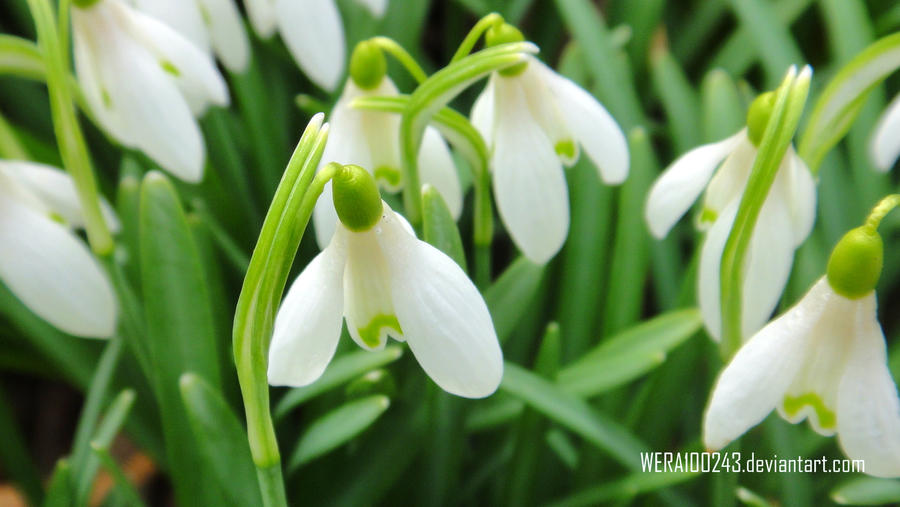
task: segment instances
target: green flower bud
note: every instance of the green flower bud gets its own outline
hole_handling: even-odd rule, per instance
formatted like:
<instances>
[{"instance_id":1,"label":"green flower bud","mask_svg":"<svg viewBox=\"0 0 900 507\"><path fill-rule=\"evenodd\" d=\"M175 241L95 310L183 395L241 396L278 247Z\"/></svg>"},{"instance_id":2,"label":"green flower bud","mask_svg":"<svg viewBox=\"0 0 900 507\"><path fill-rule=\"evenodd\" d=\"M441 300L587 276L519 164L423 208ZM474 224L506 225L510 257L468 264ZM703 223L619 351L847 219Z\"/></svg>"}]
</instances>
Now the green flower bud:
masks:
<instances>
[{"instance_id":1,"label":"green flower bud","mask_svg":"<svg viewBox=\"0 0 900 507\"><path fill-rule=\"evenodd\" d=\"M386 59L380 47L374 42L365 40L358 43L354 49L350 59L349 72L351 78L356 85L363 89L372 89L380 85L387 71L387 64Z\"/></svg>"},{"instance_id":2,"label":"green flower bud","mask_svg":"<svg viewBox=\"0 0 900 507\"><path fill-rule=\"evenodd\" d=\"M346 165L337 170L332 180L333 188L333 201L338 216L344 226L353 231L362 232L371 229L381 217L383 212L383 204L373 176L364 169L355 165Z\"/></svg>"},{"instance_id":3,"label":"green flower bud","mask_svg":"<svg viewBox=\"0 0 900 507\"><path fill-rule=\"evenodd\" d=\"M490 27L485 34L485 46L492 47L499 45L508 43L521 42L525 40L524 35L515 27L507 23L504 23ZM523 62L499 71L500 74L507 77L511 77L519 75L527 68L527 62Z\"/></svg>"},{"instance_id":4,"label":"green flower bud","mask_svg":"<svg viewBox=\"0 0 900 507\"><path fill-rule=\"evenodd\" d=\"M748 137L753 144L758 147L761 141L774 107L774 102L776 96L774 92L767 92L758 96L753 102L748 110L747 117Z\"/></svg>"},{"instance_id":5,"label":"green flower bud","mask_svg":"<svg viewBox=\"0 0 900 507\"><path fill-rule=\"evenodd\" d=\"M866 296L874 290L880 277L883 263L883 245L882 238L874 227L865 225L851 230L843 236L832 252L827 265L827 278L832 288L839 294L850 299L856 299Z\"/></svg>"}]
</instances>

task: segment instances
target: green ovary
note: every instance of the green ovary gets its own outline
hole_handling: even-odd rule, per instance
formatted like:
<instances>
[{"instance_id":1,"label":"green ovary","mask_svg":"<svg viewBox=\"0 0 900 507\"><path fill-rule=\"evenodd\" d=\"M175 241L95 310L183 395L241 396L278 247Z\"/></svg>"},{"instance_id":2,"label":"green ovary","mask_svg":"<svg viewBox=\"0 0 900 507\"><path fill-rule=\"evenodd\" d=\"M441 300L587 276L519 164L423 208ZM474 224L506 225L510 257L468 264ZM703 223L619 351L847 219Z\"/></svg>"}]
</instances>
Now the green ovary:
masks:
<instances>
[{"instance_id":1,"label":"green ovary","mask_svg":"<svg viewBox=\"0 0 900 507\"><path fill-rule=\"evenodd\" d=\"M383 328L393 329L397 333L402 335L402 329L395 315L379 314L374 317L367 325L358 329L360 339L367 345L373 348L379 346L380 342L379 338L380 332Z\"/></svg>"},{"instance_id":2,"label":"green ovary","mask_svg":"<svg viewBox=\"0 0 900 507\"><path fill-rule=\"evenodd\" d=\"M789 416L793 417L805 406L809 406L813 408L815 412L820 426L824 429L834 429L836 425L836 417L833 411L827 408L822 400L817 394L811 392L797 396L785 395L783 405L784 410Z\"/></svg>"}]
</instances>

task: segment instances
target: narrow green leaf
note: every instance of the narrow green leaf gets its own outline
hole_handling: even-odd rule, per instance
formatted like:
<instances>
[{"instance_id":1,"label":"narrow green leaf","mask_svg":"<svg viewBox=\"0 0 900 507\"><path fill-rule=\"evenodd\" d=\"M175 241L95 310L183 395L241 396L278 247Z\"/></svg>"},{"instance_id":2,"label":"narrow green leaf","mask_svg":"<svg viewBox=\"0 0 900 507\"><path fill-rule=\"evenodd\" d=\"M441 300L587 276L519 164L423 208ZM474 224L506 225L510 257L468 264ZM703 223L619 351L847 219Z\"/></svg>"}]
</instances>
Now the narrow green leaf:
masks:
<instances>
[{"instance_id":1,"label":"narrow green leaf","mask_svg":"<svg viewBox=\"0 0 900 507\"><path fill-rule=\"evenodd\" d=\"M834 502L843 505L879 505L900 503L900 480L869 477L858 477L842 483L831 491L830 496Z\"/></svg>"},{"instance_id":2,"label":"narrow green leaf","mask_svg":"<svg viewBox=\"0 0 900 507\"><path fill-rule=\"evenodd\" d=\"M793 64L798 65L805 63L805 59L793 39L786 23L782 22L777 15L772 3L765 0L730 0L730 4L741 25L749 35L750 39L763 63L770 83L777 83L789 66Z\"/></svg>"},{"instance_id":3,"label":"narrow green leaf","mask_svg":"<svg viewBox=\"0 0 900 507\"><path fill-rule=\"evenodd\" d=\"M436 188L431 185L425 184L422 189L423 209L423 239L448 255L465 271L467 266L461 238L455 222L445 201Z\"/></svg>"},{"instance_id":4,"label":"narrow green leaf","mask_svg":"<svg viewBox=\"0 0 900 507\"><path fill-rule=\"evenodd\" d=\"M711 142L718 141L735 133L746 125L746 107L741 98L735 82L728 73L720 69L714 69L707 73L701 85L703 142Z\"/></svg>"},{"instance_id":5,"label":"narrow green leaf","mask_svg":"<svg viewBox=\"0 0 900 507\"><path fill-rule=\"evenodd\" d=\"M46 68L40 51L36 44L26 39L6 34L0 34L0 74L20 77L35 80L45 80Z\"/></svg>"},{"instance_id":6,"label":"narrow green leaf","mask_svg":"<svg viewBox=\"0 0 900 507\"><path fill-rule=\"evenodd\" d=\"M124 497L124 503L133 507L140 507L145 505L139 494L132 483L129 480L121 468L110 455L108 447L97 442L91 443L91 449L94 457L100 461L100 462L113 478L117 491L121 493Z\"/></svg>"},{"instance_id":7,"label":"narrow green leaf","mask_svg":"<svg viewBox=\"0 0 900 507\"><path fill-rule=\"evenodd\" d=\"M390 405L390 400L384 395L375 395L350 402L332 411L313 422L300 439L289 461L288 469L293 470L333 450L349 441L364 431L378 419Z\"/></svg>"},{"instance_id":8,"label":"narrow green leaf","mask_svg":"<svg viewBox=\"0 0 900 507\"><path fill-rule=\"evenodd\" d=\"M573 363L563 368L559 375L559 383L568 392L584 397L591 397L633 380L655 368L664 362L669 351L681 344L699 330L702 322L699 312L696 308L669 312L631 328L602 343Z\"/></svg>"},{"instance_id":9,"label":"narrow green leaf","mask_svg":"<svg viewBox=\"0 0 900 507\"><path fill-rule=\"evenodd\" d=\"M615 481L608 482L576 493L566 498L550 504L554 507L576 507L615 503L617 501L629 500L639 495L662 489L685 482L698 476L699 474L687 472L667 472L663 473L636 473Z\"/></svg>"},{"instance_id":10,"label":"narrow green leaf","mask_svg":"<svg viewBox=\"0 0 900 507\"><path fill-rule=\"evenodd\" d=\"M46 496L43 505L45 507L70 507L75 504L75 500L74 493L71 487L71 467L67 459L63 458L58 460L51 477Z\"/></svg>"},{"instance_id":11,"label":"narrow green leaf","mask_svg":"<svg viewBox=\"0 0 900 507\"><path fill-rule=\"evenodd\" d=\"M535 264L523 257L518 257L504 272L484 293L485 300L490 311L498 337L501 343L508 338L519 322L535 295L542 279L545 267Z\"/></svg>"},{"instance_id":12,"label":"narrow green leaf","mask_svg":"<svg viewBox=\"0 0 900 507\"><path fill-rule=\"evenodd\" d=\"M548 446L566 467L570 470L577 470L579 459L579 452L575 445L565 431L559 428L552 428L546 432L544 440Z\"/></svg>"},{"instance_id":13,"label":"narrow green leaf","mask_svg":"<svg viewBox=\"0 0 900 507\"><path fill-rule=\"evenodd\" d=\"M125 423L135 400L135 392L130 389L126 389L119 393L110 405L99 426L93 436L92 443L106 448L110 445ZM100 464L98 456L90 455L86 458L83 470L76 470L74 480L77 505L87 505L89 496Z\"/></svg>"},{"instance_id":14,"label":"narrow green leaf","mask_svg":"<svg viewBox=\"0 0 900 507\"><path fill-rule=\"evenodd\" d=\"M257 479L248 444L246 433L237 417L219 393L201 377L192 373L187 373L181 376L180 385L181 394L195 438L199 448L203 464L203 470L210 472L228 504L232 505L251 506L262 505Z\"/></svg>"},{"instance_id":15,"label":"narrow green leaf","mask_svg":"<svg viewBox=\"0 0 900 507\"><path fill-rule=\"evenodd\" d=\"M676 153L683 153L701 143L701 137L699 110L699 103L697 94L677 60L672 55L663 41L652 48L650 55L650 73L654 89L666 113L666 122Z\"/></svg>"}]
</instances>

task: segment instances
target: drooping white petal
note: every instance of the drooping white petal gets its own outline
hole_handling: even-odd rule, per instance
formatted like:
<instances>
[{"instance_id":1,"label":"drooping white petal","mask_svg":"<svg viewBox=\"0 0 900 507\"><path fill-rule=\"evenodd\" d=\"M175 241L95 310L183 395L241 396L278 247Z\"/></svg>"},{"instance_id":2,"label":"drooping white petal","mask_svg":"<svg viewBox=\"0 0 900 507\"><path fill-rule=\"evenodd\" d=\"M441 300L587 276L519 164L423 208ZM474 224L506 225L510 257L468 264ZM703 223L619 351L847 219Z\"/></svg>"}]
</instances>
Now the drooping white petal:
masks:
<instances>
[{"instance_id":1,"label":"drooping white petal","mask_svg":"<svg viewBox=\"0 0 900 507\"><path fill-rule=\"evenodd\" d=\"M522 73L517 76L516 80L521 83L531 113L553 145L557 155L565 166L570 167L578 160L580 154L579 141L571 130L568 124L571 120L566 117L568 111L563 110L551 86L554 80L559 77L550 69L536 58L532 57Z\"/></svg>"},{"instance_id":2,"label":"drooping white petal","mask_svg":"<svg viewBox=\"0 0 900 507\"><path fill-rule=\"evenodd\" d=\"M458 175L452 156L447 145L437 130L432 127L426 127L418 158L418 164L421 177L421 182L433 185L438 191L446 203L450 212L454 219L458 219L461 214L463 205L463 198Z\"/></svg>"},{"instance_id":3,"label":"drooping white petal","mask_svg":"<svg viewBox=\"0 0 900 507\"><path fill-rule=\"evenodd\" d=\"M805 355L815 337L811 330L825 306L821 293L828 288L822 286L825 280L820 280L800 302L783 315L766 326L741 347L719 376L704 414L703 431L704 444L708 449L718 450L763 420L782 399L798 370L802 367Z\"/></svg>"},{"instance_id":4,"label":"drooping white petal","mask_svg":"<svg viewBox=\"0 0 900 507\"><path fill-rule=\"evenodd\" d=\"M367 150L364 160L368 160L370 165L365 168L373 173L380 187L391 193L401 191L403 184L402 166L399 141L400 119L399 115L374 111L357 111L358 115L354 121L359 122L361 141ZM385 77L376 88L369 90L359 90L359 95L366 96L394 96L398 94L397 88L389 78ZM346 89L356 88L351 79L347 81Z\"/></svg>"},{"instance_id":5,"label":"drooping white petal","mask_svg":"<svg viewBox=\"0 0 900 507\"><path fill-rule=\"evenodd\" d=\"M473 105L470 116L471 123L480 133L489 149L492 147L492 142L494 134L495 122L495 109L494 105L495 99L495 82L498 78L492 74L488 80L487 84L482 92L476 99Z\"/></svg>"},{"instance_id":6,"label":"drooping white petal","mask_svg":"<svg viewBox=\"0 0 900 507\"><path fill-rule=\"evenodd\" d=\"M63 331L76 336L103 338L112 337L116 327L117 304L110 282L85 245L65 227L20 204L0 188L0 278L27 307L40 317Z\"/></svg>"},{"instance_id":7,"label":"drooping white petal","mask_svg":"<svg viewBox=\"0 0 900 507\"><path fill-rule=\"evenodd\" d=\"M240 13L232 0L197 0L202 9L208 16L207 26L211 45L217 55L228 69L234 72L241 73L246 70L250 59L250 50L248 37L244 27Z\"/></svg>"},{"instance_id":8,"label":"drooping white petal","mask_svg":"<svg viewBox=\"0 0 900 507\"><path fill-rule=\"evenodd\" d=\"M276 13L273 0L244 0L244 4L249 18L255 32L262 38L269 38L274 34L277 27Z\"/></svg>"},{"instance_id":9,"label":"drooping white petal","mask_svg":"<svg viewBox=\"0 0 900 507\"><path fill-rule=\"evenodd\" d=\"M857 310L853 317L854 337L844 337L853 341L845 372L839 386L837 416L838 438L843 451L850 459L864 459L865 473L881 477L900 477L900 402L895 384L887 367L884 337L876 316L875 292L856 302Z\"/></svg>"},{"instance_id":10,"label":"drooping white petal","mask_svg":"<svg viewBox=\"0 0 900 507\"><path fill-rule=\"evenodd\" d=\"M742 129L739 139L734 146L731 152L710 180L704 195L703 206L705 213L701 213L698 225L701 230L710 226L710 221L715 221L715 217L725 209L732 201L741 197L747 184L757 153L757 149L746 136L746 129Z\"/></svg>"},{"instance_id":11,"label":"drooping white petal","mask_svg":"<svg viewBox=\"0 0 900 507\"><path fill-rule=\"evenodd\" d=\"M721 306L720 302L721 282L720 270L722 256L727 239L734 221L738 205L736 200L721 214L713 225L707 232L701 250L697 289L699 304L705 327L708 333L714 340L719 341L721 337Z\"/></svg>"},{"instance_id":12,"label":"drooping white petal","mask_svg":"<svg viewBox=\"0 0 900 507\"><path fill-rule=\"evenodd\" d=\"M158 61L158 63L174 81L186 99L194 115L201 115L210 104L225 106L229 104L229 98L227 86L209 53L196 45L166 24L136 11L126 11L127 7L122 6L121 18L128 21L126 28Z\"/></svg>"},{"instance_id":13,"label":"drooping white petal","mask_svg":"<svg viewBox=\"0 0 900 507\"><path fill-rule=\"evenodd\" d=\"M341 332L343 301L343 277L346 255L345 238L337 233L332 242L308 264L291 286L276 316L273 335L269 351L268 380L271 385L301 386L309 384L319 378L334 355Z\"/></svg>"},{"instance_id":14,"label":"drooping white petal","mask_svg":"<svg viewBox=\"0 0 900 507\"><path fill-rule=\"evenodd\" d=\"M874 131L870 146L870 155L876 167L882 171L888 171L900 156L900 94L890 104L880 118Z\"/></svg>"},{"instance_id":15,"label":"drooping white petal","mask_svg":"<svg viewBox=\"0 0 900 507\"><path fill-rule=\"evenodd\" d=\"M459 266L445 254L432 246L409 235L389 208L385 206L385 215L374 230L391 269L391 293L394 307L410 348L425 371L441 388L450 393L471 398L487 397L496 390L501 379L503 369L502 354L489 312L481 295Z\"/></svg>"},{"instance_id":16,"label":"drooping white petal","mask_svg":"<svg viewBox=\"0 0 900 507\"><path fill-rule=\"evenodd\" d=\"M276 18L281 35L292 55L305 74L317 85L328 91L336 89L344 70L346 52L342 20L334 0L275 0Z\"/></svg>"},{"instance_id":17,"label":"drooping white petal","mask_svg":"<svg viewBox=\"0 0 900 507\"><path fill-rule=\"evenodd\" d=\"M389 336L402 341L405 337L392 303L390 282L391 278L389 262L373 230L362 232L351 232L344 230L342 225L338 225L338 230L342 230L348 237L348 255L344 277L345 302L344 313L350 335L358 345L369 350L382 349L385 345Z\"/></svg>"},{"instance_id":18,"label":"drooping white petal","mask_svg":"<svg viewBox=\"0 0 900 507\"><path fill-rule=\"evenodd\" d=\"M608 184L620 184L627 178L629 164L629 154L628 147L624 134L615 120L595 98L575 83L544 66L544 75L558 103L570 131L597 168L603 181Z\"/></svg>"},{"instance_id":19,"label":"drooping white petal","mask_svg":"<svg viewBox=\"0 0 900 507\"><path fill-rule=\"evenodd\" d=\"M210 41L206 26L203 19L203 15L194 0L132 0L133 4L142 12L164 23L179 33L203 51L208 52L210 48Z\"/></svg>"},{"instance_id":20,"label":"drooping white petal","mask_svg":"<svg viewBox=\"0 0 900 507\"><path fill-rule=\"evenodd\" d=\"M569 221L568 192L561 163L557 156L551 143L530 114L522 91L513 78L501 78L496 81L497 121L495 145L492 161L493 169L493 185L498 211L513 240L526 257L539 264L546 263L560 250L568 233Z\"/></svg>"},{"instance_id":21,"label":"drooping white petal","mask_svg":"<svg viewBox=\"0 0 900 507\"><path fill-rule=\"evenodd\" d=\"M372 15L378 18L382 17L386 11L388 4L388 0L357 0L357 2L371 12Z\"/></svg>"},{"instance_id":22,"label":"drooping white petal","mask_svg":"<svg viewBox=\"0 0 900 507\"><path fill-rule=\"evenodd\" d=\"M782 164L787 166L778 170L783 171L788 175L789 193L788 201L790 206L793 229L794 247L798 247L804 242L811 232L815 222L817 196L815 180L807 165L796 153L791 146Z\"/></svg>"},{"instance_id":23,"label":"drooping white petal","mask_svg":"<svg viewBox=\"0 0 900 507\"><path fill-rule=\"evenodd\" d=\"M336 229L338 218L334 207L333 200L332 184L329 180L325 185L322 193L318 199L314 208L313 215L313 223L317 243L320 249L324 249L328 244Z\"/></svg>"},{"instance_id":24,"label":"drooping white petal","mask_svg":"<svg viewBox=\"0 0 900 507\"><path fill-rule=\"evenodd\" d=\"M728 155L741 140L742 132L722 141L698 147L682 155L666 169L654 183L648 195L645 211L645 218L653 235L658 238L663 238L674 225L687 211L707 185L716 168Z\"/></svg>"},{"instance_id":25,"label":"drooping white petal","mask_svg":"<svg viewBox=\"0 0 900 507\"><path fill-rule=\"evenodd\" d=\"M32 162L7 160L9 161L0 161L0 169L26 186L32 193L40 198L50 210L62 217L71 225L77 227L84 227L85 222L80 201L72 178L65 171L46 165ZM101 197L100 206L105 222L112 232L118 232L120 225L115 212L106 199Z\"/></svg>"}]
</instances>

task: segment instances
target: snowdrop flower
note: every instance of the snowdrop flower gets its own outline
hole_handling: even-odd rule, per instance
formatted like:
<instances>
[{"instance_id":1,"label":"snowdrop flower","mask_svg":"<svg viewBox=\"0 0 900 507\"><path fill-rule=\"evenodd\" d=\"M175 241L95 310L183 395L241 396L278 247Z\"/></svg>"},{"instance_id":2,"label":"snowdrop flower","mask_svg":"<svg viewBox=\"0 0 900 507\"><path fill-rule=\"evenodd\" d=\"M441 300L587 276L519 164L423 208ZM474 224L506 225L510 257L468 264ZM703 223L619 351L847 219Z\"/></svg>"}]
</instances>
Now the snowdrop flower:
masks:
<instances>
[{"instance_id":1,"label":"snowdrop flower","mask_svg":"<svg viewBox=\"0 0 900 507\"><path fill-rule=\"evenodd\" d=\"M240 73L246 70L249 63L250 53L249 43L239 10L232 0L132 0L139 10L165 23L187 38L199 48L208 53L214 52L229 70Z\"/></svg>"},{"instance_id":2,"label":"snowdrop flower","mask_svg":"<svg viewBox=\"0 0 900 507\"><path fill-rule=\"evenodd\" d=\"M373 177L361 167L332 164L326 170L335 170L333 202L340 220L329 245L311 261L290 288L277 315L269 355L268 378L271 385L303 386L313 382L321 375L333 356L340 336L343 316L352 339L361 347L371 350L383 348L389 336L407 343L427 374L445 391L464 397L477 398L488 396L498 387L503 371L502 354L490 315L481 295L459 266L443 252L416 238L409 224L381 200Z\"/></svg>"},{"instance_id":3,"label":"snowdrop flower","mask_svg":"<svg viewBox=\"0 0 900 507\"><path fill-rule=\"evenodd\" d=\"M270 38L278 29L289 51L304 73L317 85L328 91L336 90L344 70L346 48L342 20L335 0L244 0L250 20L257 34L264 38ZM380 17L384 14L388 0L356 0L375 16Z\"/></svg>"},{"instance_id":4,"label":"snowdrop flower","mask_svg":"<svg viewBox=\"0 0 900 507\"><path fill-rule=\"evenodd\" d=\"M883 253L881 239L873 225L867 225L851 231L838 243L829 260L827 272L794 307L759 331L739 350L719 377L704 416L704 442L709 449L718 450L763 420L774 408L786 420L796 424L807 417L814 431L826 436L837 435L840 446L849 458L864 460L864 473L886 477L900 476L900 402L895 384L887 367L885 339L876 315L877 306L874 289L881 271Z\"/></svg>"},{"instance_id":5,"label":"snowdrop flower","mask_svg":"<svg viewBox=\"0 0 900 507\"><path fill-rule=\"evenodd\" d=\"M770 92L757 97L748 113L748 126L725 140L695 148L678 158L660 176L650 190L645 209L645 217L653 236L662 239L705 189L705 198L698 222L700 227L708 230L701 252L698 285L699 302L706 329L716 341L721 338L720 277L721 259L771 111L774 94ZM803 160L789 147L759 215L748 251L742 301L742 337L749 337L767 321L781 296L792 266L794 251L810 233L815 219L816 196L815 181ZM806 66L797 79L809 79L811 70Z\"/></svg>"},{"instance_id":6,"label":"snowdrop flower","mask_svg":"<svg viewBox=\"0 0 900 507\"><path fill-rule=\"evenodd\" d=\"M210 56L167 25L126 5L120 0L101 0L86 7L73 7L72 15L75 67L86 100L96 119L111 136L126 146L141 150L163 167L185 181L196 182L202 180L205 152L202 135L194 117L202 114L210 104L225 106L229 101L227 87Z\"/></svg>"},{"instance_id":7,"label":"snowdrop flower","mask_svg":"<svg viewBox=\"0 0 900 507\"><path fill-rule=\"evenodd\" d=\"M351 58L350 77L329 118L330 130L329 139L322 157L323 161L357 165L367 168L374 168L374 175L381 187L390 192L398 192L402 187L402 168L400 150L400 118L397 114L354 109L350 105L355 98L366 96L392 96L398 94L398 90L386 73L387 66L385 56L375 43L365 40L357 45ZM447 144L435 128L427 126L419 154L418 162L422 182L433 185L444 199L454 218L458 218L462 212L463 196L457 172ZM317 203L314 213L314 225L318 244L322 249L328 245L334 232L337 216L331 202L331 185L329 182Z\"/></svg>"},{"instance_id":8,"label":"snowdrop flower","mask_svg":"<svg viewBox=\"0 0 900 507\"><path fill-rule=\"evenodd\" d=\"M870 145L870 155L877 168L883 171L888 171L894 164L900 156L900 95L898 95L887 108L878 121Z\"/></svg>"},{"instance_id":9,"label":"snowdrop flower","mask_svg":"<svg viewBox=\"0 0 900 507\"><path fill-rule=\"evenodd\" d=\"M34 313L62 331L77 336L103 338L111 336L115 330L117 306L112 287L104 272L85 244L69 227L83 227L84 219L72 179L61 170L35 163L16 161L0 161L0 280ZM114 213L105 201L100 205L106 221L112 230L117 230L119 225Z\"/></svg>"},{"instance_id":10,"label":"snowdrop flower","mask_svg":"<svg viewBox=\"0 0 900 507\"><path fill-rule=\"evenodd\" d=\"M568 233L569 223L568 193L563 167L572 165L579 159L579 147L583 149L596 167L602 180L608 184L620 184L628 175L629 155L626 140L617 123L596 99L569 79L560 75L533 57L526 62L493 74L484 90L475 102L471 115L472 124L481 132L491 152L490 166L493 174L493 187L499 213L514 242L526 257L537 263L546 263L560 250ZM486 42L488 46L524 40L522 35L515 27L505 24L498 28L490 28L486 34Z\"/></svg>"}]
</instances>

